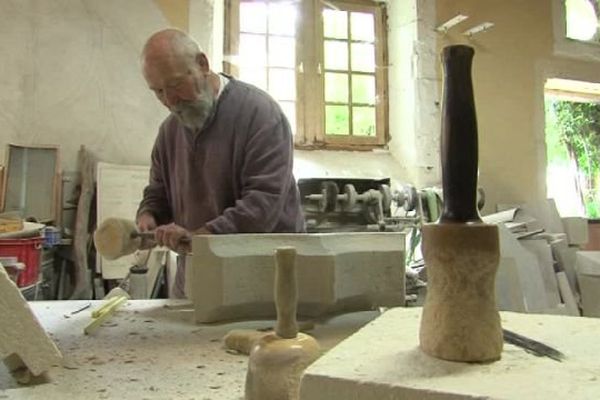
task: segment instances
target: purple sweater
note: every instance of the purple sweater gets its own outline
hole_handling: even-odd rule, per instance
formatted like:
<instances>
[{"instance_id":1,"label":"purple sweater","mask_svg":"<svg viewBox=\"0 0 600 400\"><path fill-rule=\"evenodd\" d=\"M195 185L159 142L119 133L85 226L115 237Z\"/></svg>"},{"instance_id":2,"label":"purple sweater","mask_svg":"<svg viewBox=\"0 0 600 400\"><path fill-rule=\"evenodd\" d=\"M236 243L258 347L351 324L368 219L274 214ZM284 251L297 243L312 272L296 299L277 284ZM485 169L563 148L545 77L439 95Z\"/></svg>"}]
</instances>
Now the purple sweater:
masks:
<instances>
[{"instance_id":1,"label":"purple sweater","mask_svg":"<svg viewBox=\"0 0 600 400\"><path fill-rule=\"evenodd\" d=\"M304 232L304 220L300 205L300 195L292 172L293 160L293 139L289 124L277 103L266 93L250 85L231 78L220 95L213 115L196 135L182 125L174 115L167 117L161 126L152 153L149 185L145 189L138 213L147 211L154 215L159 225L172 222L192 231L204 227L216 234L235 233Z\"/></svg>"}]
</instances>

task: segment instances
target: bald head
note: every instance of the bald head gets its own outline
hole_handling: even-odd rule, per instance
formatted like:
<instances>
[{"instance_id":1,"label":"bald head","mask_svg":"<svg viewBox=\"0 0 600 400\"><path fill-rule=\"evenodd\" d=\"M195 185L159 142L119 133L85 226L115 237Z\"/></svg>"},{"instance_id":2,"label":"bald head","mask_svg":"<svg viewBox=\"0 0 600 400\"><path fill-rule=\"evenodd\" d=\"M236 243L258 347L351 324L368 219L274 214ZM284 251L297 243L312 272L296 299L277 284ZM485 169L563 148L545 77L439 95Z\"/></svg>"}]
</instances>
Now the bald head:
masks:
<instances>
[{"instance_id":1,"label":"bald head","mask_svg":"<svg viewBox=\"0 0 600 400\"><path fill-rule=\"evenodd\" d=\"M170 28L159 31L155 33L149 38L144 46L141 57L144 66L149 62L153 62L160 61L166 58L176 59L188 63L192 63L197 62L198 57L204 54L197 43L188 35L184 32L177 29Z\"/></svg>"},{"instance_id":2,"label":"bald head","mask_svg":"<svg viewBox=\"0 0 600 400\"><path fill-rule=\"evenodd\" d=\"M200 129L209 115L219 88L219 77L210 70L208 60L196 42L184 32L176 29L165 29L155 33L149 38L144 46L141 57L143 73L149 87L156 95L158 99L190 129Z\"/></svg>"}]
</instances>

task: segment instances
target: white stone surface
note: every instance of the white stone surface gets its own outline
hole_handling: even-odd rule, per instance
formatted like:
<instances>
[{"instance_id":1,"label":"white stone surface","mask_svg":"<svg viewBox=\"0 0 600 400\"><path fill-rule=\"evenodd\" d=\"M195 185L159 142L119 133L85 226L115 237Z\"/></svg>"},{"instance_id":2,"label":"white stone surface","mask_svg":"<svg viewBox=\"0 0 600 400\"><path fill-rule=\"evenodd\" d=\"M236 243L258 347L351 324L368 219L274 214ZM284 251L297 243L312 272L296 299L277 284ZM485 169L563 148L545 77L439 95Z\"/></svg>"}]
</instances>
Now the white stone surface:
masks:
<instances>
[{"instance_id":1,"label":"white stone surface","mask_svg":"<svg viewBox=\"0 0 600 400\"><path fill-rule=\"evenodd\" d=\"M551 245L554 256L558 263L561 270L565 272L570 286L573 293L579 293L579 286L577 280L576 270L575 269L577 253L580 249L576 246L568 246L566 239L551 241Z\"/></svg>"},{"instance_id":2,"label":"white stone surface","mask_svg":"<svg viewBox=\"0 0 600 400\"><path fill-rule=\"evenodd\" d=\"M4 268L0 265L0 360L4 360L9 370L13 371L24 366L35 376L41 375L55 364L60 363L62 356L52 340L46 333L30 309L27 302L22 296L20 291L10 279Z\"/></svg>"},{"instance_id":3,"label":"white stone surface","mask_svg":"<svg viewBox=\"0 0 600 400\"><path fill-rule=\"evenodd\" d=\"M71 312L81 308L88 301L64 301L32 302L31 307L43 326L54 338L65 357L64 366L53 366L48 374L49 380L20 388L0 362L0 399L48 400L53 399L111 399L128 400L153 399L241 400L243 396L248 357L228 352L223 347L222 337L232 329L263 329L275 326L273 320L241 322L199 326L194 323L192 309L181 307L181 301L165 300L131 300L116 311L107 322L92 335L83 335L83 329L90 321L90 309L70 316ZM376 316L378 312L361 312L342 315L317 323L310 334L316 338L323 349L328 350ZM92 301L92 310L100 306L102 301Z\"/></svg>"},{"instance_id":4,"label":"white stone surface","mask_svg":"<svg viewBox=\"0 0 600 400\"><path fill-rule=\"evenodd\" d=\"M588 241L588 219L581 217L561 217L564 231L567 236L569 245L585 245Z\"/></svg>"},{"instance_id":5,"label":"white stone surface","mask_svg":"<svg viewBox=\"0 0 600 400\"><path fill-rule=\"evenodd\" d=\"M501 257L496 275L495 284L496 302L499 310L503 310L521 312L526 312L527 309L519 275L517 263L515 258L505 257Z\"/></svg>"},{"instance_id":6,"label":"white stone surface","mask_svg":"<svg viewBox=\"0 0 600 400\"><path fill-rule=\"evenodd\" d=\"M554 261L551 248L546 239L523 239L518 242L528 251L535 255L537 259L537 266L539 269L546 294L547 308L553 309L557 307L561 302L556 276L554 270Z\"/></svg>"},{"instance_id":7,"label":"white stone surface","mask_svg":"<svg viewBox=\"0 0 600 400\"><path fill-rule=\"evenodd\" d=\"M574 295L569 284L567 277L564 271L556 272L556 277L561 297L565 306L565 309L568 315L575 316L579 316L581 315Z\"/></svg>"},{"instance_id":8,"label":"white stone surface","mask_svg":"<svg viewBox=\"0 0 600 400\"><path fill-rule=\"evenodd\" d=\"M584 316L593 317L600 317L600 251L581 251L577 253L576 268L581 297L582 303L582 312Z\"/></svg>"},{"instance_id":9,"label":"white stone surface","mask_svg":"<svg viewBox=\"0 0 600 400\"><path fill-rule=\"evenodd\" d=\"M501 259L496 279L496 288L500 290L503 288L510 288L510 294L501 294L496 297L500 299L504 296L517 296L512 282L518 279L521 290L521 295L526 312L543 312L551 308L544 285L544 281L535 255L523 248L519 241L502 224L498 224L499 231ZM505 258L513 259L517 267L506 272L503 268L512 266L511 261L504 261ZM509 302L504 302L501 304L512 304L521 305L521 300L515 297ZM519 309L504 309L504 311L523 311ZM501 281L504 279L508 279L508 281Z\"/></svg>"},{"instance_id":10,"label":"white stone surface","mask_svg":"<svg viewBox=\"0 0 600 400\"><path fill-rule=\"evenodd\" d=\"M506 344L500 361L486 364L472 364L443 361L425 355L418 347L418 331L421 308L396 308L388 311L331 350L308 368L301 383L301 400L369 400L373 399L402 400L522 399L533 400L564 399L574 400L587 399L597 399L600 392L600 343L597 339L600 332L600 321L595 319L546 315L525 314L501 312L503 327L554 347L566 355L566 360L558 362L548 358L534 356L515 346Z\"/></svg>"},{"instance_id":11,"label":"white stone surface","mask_svg":"<svg viewBox=\"0 0 600 400\"><path fill-rule=\"evenodd\" d=\"M405 291L404 282L405 266L404 235L400 233L338 233L334 234L273 234L201 235L193 237L191 263L187 262L186 281L191 289L188 293L194 304L197 322L209 322L231 319L247 319L276 316L273 299L274 252L277 247L292 246L297 249L298 315L315 316L350 310L368 310L380 306L396 306L405 304Z\"/></svg>"}]
</instances>

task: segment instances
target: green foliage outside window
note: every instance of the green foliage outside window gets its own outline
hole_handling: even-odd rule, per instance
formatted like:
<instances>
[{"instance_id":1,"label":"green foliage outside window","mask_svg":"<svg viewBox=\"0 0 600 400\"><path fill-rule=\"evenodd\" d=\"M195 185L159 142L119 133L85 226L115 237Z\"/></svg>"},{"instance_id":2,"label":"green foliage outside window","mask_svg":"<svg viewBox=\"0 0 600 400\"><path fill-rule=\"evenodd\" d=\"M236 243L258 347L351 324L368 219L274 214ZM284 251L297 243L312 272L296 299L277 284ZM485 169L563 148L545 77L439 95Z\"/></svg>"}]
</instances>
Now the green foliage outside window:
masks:
<instances>
[{"instance_id":1,"label":"green foliage outside window","mask_svg":"<svg viewBox=\"0 0 600 400\"><path fill-rule=\"evenodd\" d=\"M600 180L600 104L596 103L573 102L558 100L549 100L547 105L554 114L549 117L547 134L548 162L575 162L579 176L578 185L578 190L588 218L600 218L599 196Z\"/></svg>"}]
</instances>

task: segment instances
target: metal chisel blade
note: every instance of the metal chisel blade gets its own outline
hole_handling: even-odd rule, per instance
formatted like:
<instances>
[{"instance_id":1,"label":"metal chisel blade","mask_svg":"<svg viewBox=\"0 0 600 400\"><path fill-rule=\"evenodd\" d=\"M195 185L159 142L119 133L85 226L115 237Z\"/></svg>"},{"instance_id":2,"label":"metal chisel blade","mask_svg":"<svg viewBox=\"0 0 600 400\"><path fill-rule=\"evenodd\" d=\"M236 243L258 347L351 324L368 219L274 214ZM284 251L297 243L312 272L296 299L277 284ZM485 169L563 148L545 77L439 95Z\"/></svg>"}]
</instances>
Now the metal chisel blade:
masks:
<instances>
[{"instance_id":1,"label":"metal chisel blade","mask_svg":"<svg viewBox=\"0 0 600 400\"><path fill-rule=\"evenodd\" d=\"M559 351L547 345L503 328L503 337L505 342L521 348L537 356L545 356L560 362L565 359L565 355Z\"/></svg>"}]
</instances>

